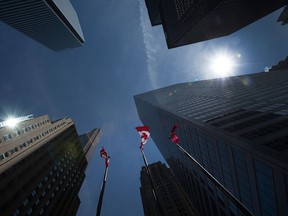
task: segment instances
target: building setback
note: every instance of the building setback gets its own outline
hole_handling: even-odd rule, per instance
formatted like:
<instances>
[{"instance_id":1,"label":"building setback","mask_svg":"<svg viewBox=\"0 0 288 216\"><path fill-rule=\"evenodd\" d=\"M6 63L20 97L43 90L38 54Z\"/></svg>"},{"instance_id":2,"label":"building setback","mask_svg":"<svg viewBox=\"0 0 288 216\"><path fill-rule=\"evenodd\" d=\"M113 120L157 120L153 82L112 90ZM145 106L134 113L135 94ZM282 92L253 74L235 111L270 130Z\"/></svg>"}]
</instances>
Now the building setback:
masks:
<instances>
[{"instance_id":1,"label":"building setback","mask_svg":"<svg viewBox=\"0 0 288 216\"><path fill-rule=\"evenodd\" d=\"M146 169L146 167L142 167L140 174L141 185L140 189L143 206L145 216L160 216L158 215L167 216L195 216L197 215L186 192L182 188L177 182L175 177L171 170L164 164L159 162L149 165L149 169L155 190L158 199L158 203L155 201L152 190L153 187ZM159 206L160 204L162 211L162 215Z\"/></svg>"},{"instance_id":2,"label":"building setback","mask_svg":"<svg viewBox=\"0 0 288 216\"><path fill-rule=\"evenodd\" d=\"M69 48L81 47L84 42L84 38L78 18L78 17L74 9L69 0L44 0L14 1L10 1L0 0L0 20L31 38L37 41L50 49L57 51Z\"/></svg>"},{"instance_id":3,"label":"building setback","mask_svg":"<svg viewBox=\"0 0 288 216\"><path fill-rule=\"evenodd\" d=\"M202 173L200 169L189 160L179 150L169 139L171 128L177 122L180 126L177 130L180 145L185 149L205 168L252 212L256 215L283 216L287 215L288 209L288 161L287 157L288 149L288 70L281 67L273 67L272 71L245 75L187 83L178 84L134 96L139 116L144 125L149 125L152 138L169 165L187 192L200 215L243 215L226 196Z\"/></svg>"},{"instance_id":4,"label":"building setback","mask_svg":"<svg viewBox=\"0 0 288 216\"><path fill-rule=\"evenodd\" d=\"M101 129L95 129L88 133L90 138L86 143L84 139L80 140L73 122L71 118L60 119L52 122L47 115L34 118L30 118L18 123L15 127L9 127L2 123L0 130L0 189L1 193L0 206L1 216L30 215L76 215L80 202L78 194L85 177L85 170L88 163L85 155L90 155L95 149L101 135Z\"/></svg>"},{"instance_id":5,"label":"building setback","mask_svg":"<svg viewBox=\"0 0 288 216\"><path fill-rule=\"evenodd\" d=\"M201 0L157 0L153 1L149 0L145 0L152 26L160 24L162 22L168 48L173 48L203 41L228 35L246 26L288 4L288 0L279 0L275 1L267 0ZM160 18L156 17L160 14Z\"/></svg>"}]
</instances>

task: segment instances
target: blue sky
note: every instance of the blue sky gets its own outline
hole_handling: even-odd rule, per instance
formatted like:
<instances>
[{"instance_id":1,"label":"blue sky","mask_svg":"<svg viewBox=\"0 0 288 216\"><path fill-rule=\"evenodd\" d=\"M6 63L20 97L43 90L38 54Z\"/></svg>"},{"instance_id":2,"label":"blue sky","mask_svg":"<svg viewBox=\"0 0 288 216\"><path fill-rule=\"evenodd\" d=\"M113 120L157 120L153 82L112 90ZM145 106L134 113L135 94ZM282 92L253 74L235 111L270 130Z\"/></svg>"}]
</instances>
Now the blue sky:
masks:
<instances>
[{"instance_id":1,"label":"blue sky","mask_svg":"<svg viewBox=\"0 0 288 216\"><path fill-rule=\"evenodd\" d=\"M87 176L80 193L81 205L78 212L79 216L95 215L104 169L104 160L98 155L102 144L111 156L110 168L103 202L102 213L106 216L123 215L128 216L143 215L139 186L140 169L143 163L139 147L140 138L134 126L142 125L138 118L133 99L134 95L157 88L173 84L217 77L207 69L207 65L215 53L225 50L234 56L241 55L236 61L237 66L234 70L234 74L250 73L263 71L264 67L276 64L287 56L288 40L288 26L282 26L276 22L281 10L274 13L252 24L229 36L170 50L167 49L162 27L151 27L147 15L147 11L143 0L130 0L122 1L110 0L82 2L73 0L72 2L77 12L86 41L83 47L64 51L56 53L0 22L0 62L1 68L0 93L1 99L0 110L0 118L4 119L9 113L18 116L29 114L39 115L48 114L52 120L68 116L72 117L80 134L88 131L96 127L101 127L103 131L103 137L87 170ZM164 161L151 139L144 148L149 162Z\"/></svg>"}]
</instances>

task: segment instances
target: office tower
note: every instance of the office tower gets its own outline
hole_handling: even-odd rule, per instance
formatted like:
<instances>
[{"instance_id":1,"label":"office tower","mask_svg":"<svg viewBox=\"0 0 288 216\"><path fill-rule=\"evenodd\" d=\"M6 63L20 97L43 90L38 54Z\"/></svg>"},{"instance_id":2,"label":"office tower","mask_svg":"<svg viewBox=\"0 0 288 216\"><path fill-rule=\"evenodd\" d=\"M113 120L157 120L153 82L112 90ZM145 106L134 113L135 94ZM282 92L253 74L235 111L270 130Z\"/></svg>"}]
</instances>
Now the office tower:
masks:
<instances>
[{"instance_id":1,"label":"office tower","mask_svg":"<svg viewBox=\"0 0 288 216\"><path fill-rule=\"evenodd\" d=\"M83 150L86 157L88 164L91 160L93 155L97 145L98 145L99 142L102 135L102 130L97 128L96 128L85 134L80 135L79 137L81 142L83 146Z\"/></svg>"},{"instance_id":2,"label":"office tower","mask_svg":"<svg viewBox=\"0 0 288 216\"><path fill-rule=\"evenodd\" d=\"M177 84L134 96L139 116L144 125L149 125L152 138L169 165L187 192L200 215L242 215L238 209L227 198L203 173L198 167L185 156L169 138L172 126L177 122L180 126L177 130L180 145L185 149L226 188L236 197L252 212L256 215L283 216L287 215L288 209L288 161L287 157L288 147L288 68L260 73L186 83Z\"/></svg>"},{"instance_id":3,"label":"office tower","mask_svg":"<svg viewBox=\"0 0 288 216\"><path fill-rule=\"evenodd\" d=\"M87 134L91 139L85 140L80 140L73 122L71 118L66 118L55 121L51 121L47 115L34 118L31 115L17 118L18 122L14 127L9 126L8 122L0 122L0 189L1 193L0 206L1 216L30 215L76 215L80 202L78 194L85 177L85 170L88 163L85 156L95 148L101 134L99 129L93 130Z\"/></svg>"},{"instance_id":4,"label":"office tower","mask_svg":"<svg viewBox=\"0 0 288 216\"><path fill-rule=\"evenodd\" d=\"M79 47L84 43L84 38L77 15L69 0L38 0L22 1L18 0L14 1L10 1L0 0L0 20L31 38L32 38L45 46L55 51L63 50L63 49Z\"/></svg>"},{"instance_id":5,"label":"office tower","mask_svg":"<svg viewBox=\"0 0 288 216\"><path fill-rule=\"evenodd\" d=\"M281 22L281 25L286 25L288 22L288 6L286 6L283 10L278 18L277 22Z\"/></svg>"},{"instance_id":6,"label":"office tower","mask_svg":"<svg viewBox=\"0 0 288 216\"><path fill-rule=\"evenodd\" d=\"M158 203L155 201L152 190L153 186L151 184L150 178L147 172L146 167L142 167L140 175L141 185L140 189L143 206L145 216L156 216L160 215L165 216L195 216L197 215L193 207L189 198L186 193L182 188L177 182L174 175L170 169L164 164L159 161L159 162L149 165L149 169L155 190L158 199ZM162 215L159 206L161 204Z\"/></svg>"},{"instance_id":7,"label":"office tower","mask_svg":"<svg viewBox=\"0 0 288 216\"><path fill-rule=\"evenodd\" d=\"M288 0L279 0L275 1L265 0L231 0L202 0L204 1L196 0L160 0L160 4L156 4L155 0L153 5L149 2L152 0L146 0L146 4L151 21L155 19L156 10L158 10L160 14L160 19L162 22L168 48L173 48L203 41L228 35L244 27L269 14L280 8L288 3Z\"/></svg>"},{"instance_id":8,"label":"office tower","mask_svg":"<svg viewBox=\"0 0 288 216\"><path fill-rule=\"evenodd\" d=\"M161 19L159 8L160 4L160 0L145 0L145 2L148 12L150 21L152 26L154 26L162 24Z\"/></svg>"}]
</instances>

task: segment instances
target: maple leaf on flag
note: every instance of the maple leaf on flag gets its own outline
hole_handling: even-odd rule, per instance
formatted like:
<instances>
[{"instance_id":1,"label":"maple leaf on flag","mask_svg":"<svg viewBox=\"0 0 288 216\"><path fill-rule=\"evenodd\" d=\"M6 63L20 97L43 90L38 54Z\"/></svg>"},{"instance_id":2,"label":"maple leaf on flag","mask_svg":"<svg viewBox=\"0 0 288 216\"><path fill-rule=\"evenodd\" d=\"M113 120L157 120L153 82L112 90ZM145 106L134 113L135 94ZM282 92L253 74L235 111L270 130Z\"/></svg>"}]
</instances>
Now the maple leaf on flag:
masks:
<instances>
[{"instance_id":1,"label":"maple leaf on flag","mask_svg":"<svg viewBox=\"0 0 288 216\"><path fill-rule=\"evenodd\" d=\"M175 134L173 134L171 138L170 136L170 140L175 143L178 144L179 144L178 141L179 143L179 139L177 135Z\"/></svg>"},{"instance_id":2,"label":"maple leaf on flag","mask_svg":"<svg viewBox=\"0 0 288 216\"><path fill-rule=\"evenodd\" d=\"M174 124L170 133L171 133L171 136L169 138L170 140L178 145L179 139L177 135L176 134L176 129L180 126L178 124Z\"/></svg>"},{"instance_id":3,"label":"maple leaf on flag","mask_svg":"<svg viewBox=\"0 0 288 216\"><path fill-rule=\"evenodd\" d=\"M141 138L141 142L140 147L142 149L144 149L144 145L147 141L150 135L149 126L139 126L137 127L136 128L136 129L139 133Z\"/></svg>"}]
</instances>

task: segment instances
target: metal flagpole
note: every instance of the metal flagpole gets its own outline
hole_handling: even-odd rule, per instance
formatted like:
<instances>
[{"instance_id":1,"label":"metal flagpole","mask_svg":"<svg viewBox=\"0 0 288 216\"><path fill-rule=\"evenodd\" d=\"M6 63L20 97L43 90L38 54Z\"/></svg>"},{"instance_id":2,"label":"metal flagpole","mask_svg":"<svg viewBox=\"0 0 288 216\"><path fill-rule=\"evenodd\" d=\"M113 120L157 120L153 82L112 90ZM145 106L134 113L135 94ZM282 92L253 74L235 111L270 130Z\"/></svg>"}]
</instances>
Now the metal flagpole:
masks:
<instances>
[{"instance_id":1,"label":"metal flagpole","mask_svg":"<svg viewBox=\"0 0 288 216\"><path fill-rule=\"evenodd\" d=\"M155 200L159 208L161 215L164 215L163 210L159 202L156 192L155 187L152 180L151 174L149 169L149 165L144 152L143 148L140 147L140 148L144 162L145 163L146 171L149 177L150 183L152 187L152 192Z\"/></svg>"},{"instance_id":2,"label":"metal flagpole","mask_svg":"<svg viewBox=\"0 0 288 216\"><path fill-rule=\"evenodd\" d=\"M107 165L105 169L103 180L101 188L101 190L98 202L96 216L100 216L102 204L104 193L106 182L108 173L109 163L110 157L107 158L108 162L107 160Z\"/></svg>"},{"instance_id":3,"label":"metal flagpole","mask_svg":"<svg viewBox=\"0 0 288 216\"><path fill-rule=\"evenodd\" d=\"M226 189L223 185L208 172L200 163L196 160L184 149L178 144L176 144L179 149L191 160L197 165L210 180L226 195L227 195L232 202L247 216L254 216L254 214L249 211L239 200Z\"/></svg>"}]
</instances>

